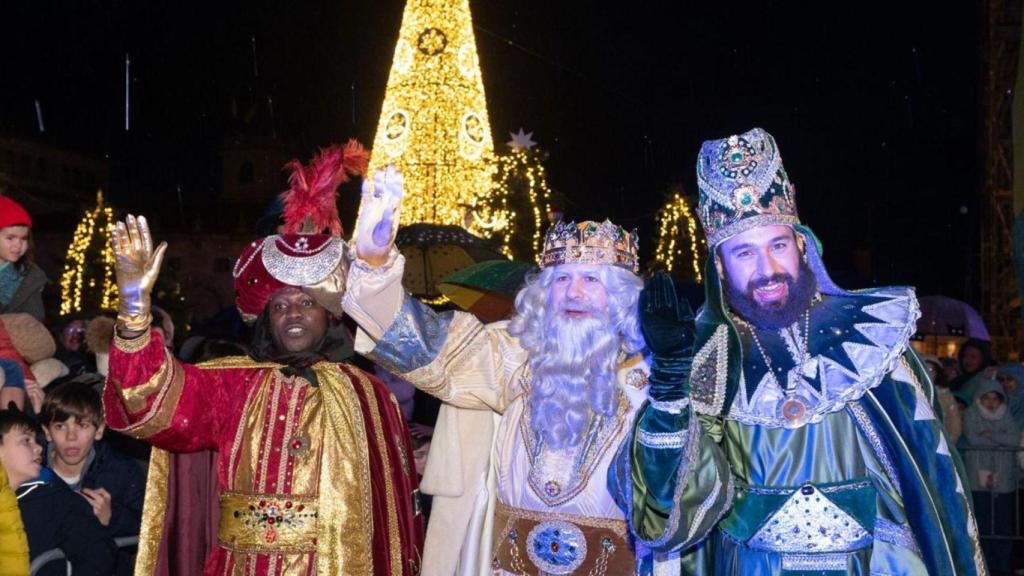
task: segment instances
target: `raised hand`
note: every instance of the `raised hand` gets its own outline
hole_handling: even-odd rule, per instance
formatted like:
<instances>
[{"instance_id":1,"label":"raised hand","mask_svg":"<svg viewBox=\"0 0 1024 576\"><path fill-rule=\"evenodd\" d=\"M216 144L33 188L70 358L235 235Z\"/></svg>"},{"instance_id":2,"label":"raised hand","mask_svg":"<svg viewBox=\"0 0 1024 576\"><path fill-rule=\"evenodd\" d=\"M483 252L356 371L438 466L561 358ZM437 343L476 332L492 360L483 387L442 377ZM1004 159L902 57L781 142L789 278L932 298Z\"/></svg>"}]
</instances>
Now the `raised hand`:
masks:
<instances>
[{"instance_id":1,"label":"raised hand","mask_svg":"<svg viewBox=\"0 0 1024 576\"><path fill-rule=\"evenodd\" d=\"M642 331L648 348L652 351L651 384L650 396L655 400L666 401L678 400L688 396L689 386L689 371L692 359L695 336L694 316L687 300L678 296L670 276L664 273L656 273L646 284L639 298L638 305Z\"/></svg>"},{"instance_id":2,"label":"raised hand","mask_svg":"<svg viewBox=\"0 0 1024 576\"><path fill-rule=\"evenodd\" d=\"M151 302L150 295L161 267L167 245L164 241L154 250L151 236L145 217L128 215L125 222L118 222L111 227L111 243L115 258L115 270L119 294L117 327L130 331L144 331L151 323Z\"/></svg>"},{"instance_id":3,"label":"raised hand","mask_svg":"<svg viewBox=\"0 0 1024 576\"><path fill-rule=\"evenodd\" d=\"M402 174L393 166L379 169L374 173L372 180L368 179L363 181L360 213L356 224L355 241L358 257L370 264L376 266L385 263L398 226L400 204L404 193L404 180Z\"/></svg>"},{"instance_id":4,"label":"raised hand","mask_svg":"<svg viewBox=\"0 0 1024 576\"><path fill-rule=\"evenodd\" d=\"M687 347L692 347L694 338L694 318L688 302L677 295L672 279L667 273L657 273L649 279L640 295L638 304L642 331L648 348L656 355L675 355Z\"/></svg>"}]
</instances>

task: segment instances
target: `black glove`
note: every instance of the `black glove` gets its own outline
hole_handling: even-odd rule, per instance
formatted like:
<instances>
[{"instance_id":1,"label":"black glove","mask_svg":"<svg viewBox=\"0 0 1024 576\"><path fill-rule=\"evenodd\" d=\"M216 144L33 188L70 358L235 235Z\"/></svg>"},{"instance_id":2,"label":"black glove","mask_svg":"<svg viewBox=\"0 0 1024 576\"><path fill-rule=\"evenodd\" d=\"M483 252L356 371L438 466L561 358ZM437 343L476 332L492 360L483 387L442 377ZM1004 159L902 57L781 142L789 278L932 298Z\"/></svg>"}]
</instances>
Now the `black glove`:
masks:
<instances>
[{"instance_id":1,"label":"black glove","mask_svg":"<svg viewBox=\"0 0 1024 576\"><path fill-rule=\"evenodd\" d=\"M649 279L640 295L638 303L642 332L652 356L650 383L650 398L660 402L673 402L689 397L689 376L695 338L694 316L687 300L677 294L671 278L667 273L659 272Z\"/></svg>"}]
</instances>

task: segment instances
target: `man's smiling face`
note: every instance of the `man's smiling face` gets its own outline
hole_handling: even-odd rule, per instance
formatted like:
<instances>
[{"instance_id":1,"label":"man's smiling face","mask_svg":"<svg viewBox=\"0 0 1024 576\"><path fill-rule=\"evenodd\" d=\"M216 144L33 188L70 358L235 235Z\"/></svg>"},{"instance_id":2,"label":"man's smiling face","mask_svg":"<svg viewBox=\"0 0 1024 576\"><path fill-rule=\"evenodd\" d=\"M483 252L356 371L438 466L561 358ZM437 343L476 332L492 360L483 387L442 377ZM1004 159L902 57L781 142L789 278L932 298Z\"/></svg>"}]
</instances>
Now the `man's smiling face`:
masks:
<instances>
[{"instance_id":1,"label":"man's smiling face","mask_svg":"<svg viewBox=\"0 0 1024 576\"><path fill-rule=\"evenodd\" d=\"M328 312L309 295L298 288L285 288L274 294L267 303L271 328L271 334L274 344L280 351L293 353L310 351L321 342L327 331L329 323Z\"/></svg>"}]
</instances>

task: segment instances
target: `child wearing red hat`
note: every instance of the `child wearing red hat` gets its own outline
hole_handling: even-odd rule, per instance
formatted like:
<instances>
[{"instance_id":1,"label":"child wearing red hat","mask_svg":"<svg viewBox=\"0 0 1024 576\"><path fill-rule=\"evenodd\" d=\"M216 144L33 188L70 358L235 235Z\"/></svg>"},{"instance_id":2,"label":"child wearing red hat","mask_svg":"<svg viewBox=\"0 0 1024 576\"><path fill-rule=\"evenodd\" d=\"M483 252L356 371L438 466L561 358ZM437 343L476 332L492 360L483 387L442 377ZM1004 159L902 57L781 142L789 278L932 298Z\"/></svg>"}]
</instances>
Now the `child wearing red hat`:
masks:
<instances>
[{"instance_id":1,"label":"child wearing red hat","mask_svg":"<svg viewBox=\"0 0 1024 576\"><path fill-rule=\"evenodd\" d=\"M31 218L26 210L18 203L6 196L0 196L0 313L9 313L22 312L30 314L41 322L45 321L42 297L42 290L47 281L45 274L28 256L30 235L32 224Z\"/></svg>"}]
</instances>

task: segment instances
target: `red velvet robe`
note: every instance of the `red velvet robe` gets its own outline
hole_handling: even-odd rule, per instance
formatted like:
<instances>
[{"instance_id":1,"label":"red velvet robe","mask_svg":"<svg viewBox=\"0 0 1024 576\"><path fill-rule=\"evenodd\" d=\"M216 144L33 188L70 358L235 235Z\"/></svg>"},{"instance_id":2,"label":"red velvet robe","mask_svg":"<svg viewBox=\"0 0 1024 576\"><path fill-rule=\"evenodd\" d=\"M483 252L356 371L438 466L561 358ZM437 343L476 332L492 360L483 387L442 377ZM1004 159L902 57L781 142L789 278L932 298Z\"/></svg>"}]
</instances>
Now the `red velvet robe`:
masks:
<instances>
[{"instance_id":1,"label":"red velvet robe","mask_svg":"<svg viewBox=\"0 0 1024 576\"><path fill-rule=\"evenodd\" d=\"M161 449L178 452L212 449L218 451L217 474L221 494L218 541L205 565L204 574L371 574L404 575L417 573L424 524L415 504L417 486L408 434L396 402L382 383L351 365L322 362L314 366L320 386L313 386L303 377L285 377L274 363L258 363L246 357L226 358L196 367L178 362L166 351L159 333L149 333L132 340L115 339L104 397L107 424L114 429L142 439ZM137 573L155 573L158 558L173 562L174 550L158 551L168 494L166 454L156 451L148 483Z\"/></svg>"}]
</instances>

